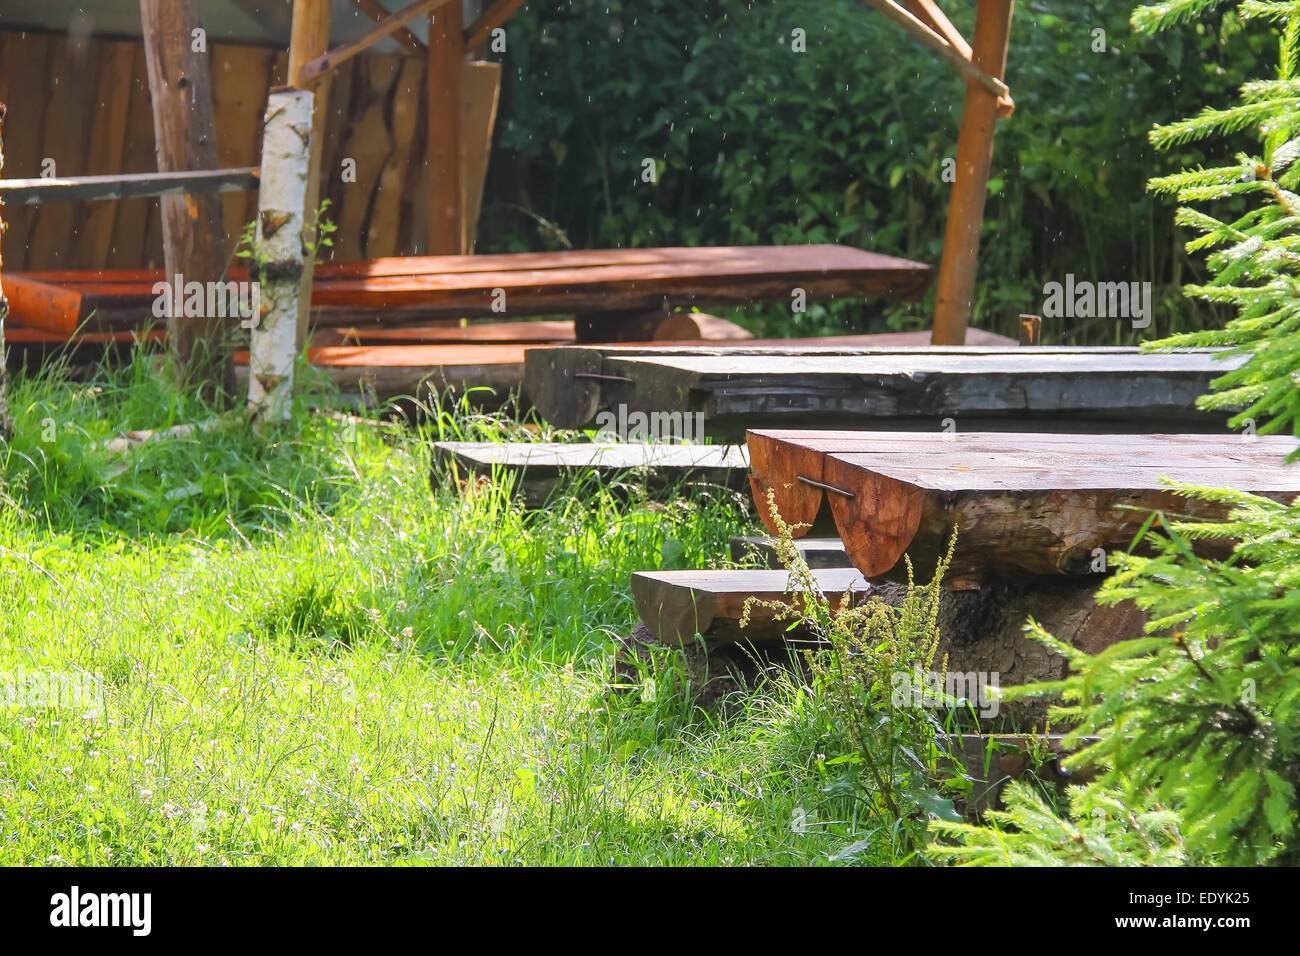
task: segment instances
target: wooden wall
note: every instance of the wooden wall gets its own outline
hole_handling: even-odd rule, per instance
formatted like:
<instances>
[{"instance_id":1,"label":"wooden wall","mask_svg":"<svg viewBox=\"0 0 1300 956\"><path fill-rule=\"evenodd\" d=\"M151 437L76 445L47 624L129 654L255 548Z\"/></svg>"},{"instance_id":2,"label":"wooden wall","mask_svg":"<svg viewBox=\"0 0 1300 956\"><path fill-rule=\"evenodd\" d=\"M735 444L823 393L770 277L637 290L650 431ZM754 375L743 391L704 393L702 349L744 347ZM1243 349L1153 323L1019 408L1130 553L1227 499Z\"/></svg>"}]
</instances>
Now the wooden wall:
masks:
<instances>
[{"instance_id":1,"label":"wooden wall","mask_svg":"<svg viewBox=\"0 0 1300 956\"><path fill-rule=\"evenodd\" d=\"M8 104L5 177L39 177L45 157L53 159L60 177L156 170L151 113L142 44L137 41L93 40L79 44L64 35L0 33L0 101ZM334 71L323 159L323 190L332 204L327 215L339 225L327 257L345 260L422 253L425 243L425 58L367 54ZM5 265L9 271L162 267L161 225L156 198L110 202L49 204L37 207L13 207L6 210ZM262 117L269 87L284 83L286 53L259 47L216 45L211 49L216 127L221 166L258 166ZM228 249L232 250L256 210L256 193L223 193ZM356 182L342 182L343 158L356 160Z\"/></svg>"}]
</instances>

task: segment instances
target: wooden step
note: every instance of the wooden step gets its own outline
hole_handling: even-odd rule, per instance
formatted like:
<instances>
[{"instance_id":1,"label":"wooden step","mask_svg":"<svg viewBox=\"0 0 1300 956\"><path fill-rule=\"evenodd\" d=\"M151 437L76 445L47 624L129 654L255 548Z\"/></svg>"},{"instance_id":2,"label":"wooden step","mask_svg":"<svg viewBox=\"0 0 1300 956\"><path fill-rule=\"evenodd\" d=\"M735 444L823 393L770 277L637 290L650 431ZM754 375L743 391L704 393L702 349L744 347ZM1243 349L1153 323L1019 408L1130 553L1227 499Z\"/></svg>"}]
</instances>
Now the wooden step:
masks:
<instances>
[{"instance_id":1,"label":"wooden step","mask_svg":"<svg viewBox=\"0 0 1300 956\"><path fill-rule=\"evenodd\" d=\"M1300 447L1300 440L1284 436L1136 435L1068 436L1026 433L839 433L754 430L749 433L753 493L765 522L772 524L766 503L770 493L786 524L812 523L827 504L852 563L868 577L897 573L904 552L927 574L945 548L953 525L961 528L950 576L960 582L1026 574L1096 575L1097 553L1126 550L1151 511L1216 519L1227 513L1224 505L1175 495L1165 478L1195 486L1232 488L1288 502L1300 495L1300 470L1283 464L1286 456ZM1221 555L1227 543L1209 538L1193 543L1200 554Z\"/></svg>"},{"instance_id":2,"label":"wooden step","mask_svg":"<svg viewBox=\"0 0 1300 956\"><path fill-rule=\"evenodd\" d=\"M786 624L775 622L776 611L769 608L753 607L747 627L742 630L739 623L746 602L751 598L790 605L801 600L788 572L779 570L706 570L702 571L650 571L634 573L630 579L633 597L642 621L662 643L680 645L692 642L697 634L704 635L708 644L742 640L754 641L780 639L786 635ZM835 606L847 591L866 596L873 587L853 568L837 568L813 572L818 587Z\"/></svg>"},{"instance_id":3,"label":"wooden step","mask_svg":"<svg viewBox=\"0 0 1300 956\"><path fill-rule=\"evenodd\" d=\"M852 563L848 557L841 540L834 537L804 537L793 540L794 546L807 565L814 569L851 567ZM757 557L769 568L780 569L781 565L776 553L774 540L767 536L736 536L731 538L729 547L732 560L738 563L748 562Z\"/></svg>"},{"instance_id":4,"label":"wooden step","mask_svg":"<svg viewBox=\"0 0 1300 956\"><path fill-rule=\"evenodd\" d=\"M1153 429L1206 431L1225 427L1227 414L1198 411L1195 400L1209 390L1209 382L1244 361L1239 355L1225 358L1212 349L1153 355L1129 348L983 348L979 347L856 349L841 346L829 348L766 349L684 348L669 350L558 347L533 351L526 360L525 391L544 419L562 428L584 428L600 410L625 405L630 411L673 410L704 413L710 436L737 440L746 428L844 428L922 430L1027 430L1141 432Z\"/></svg>"},{"instance_id":5,"label":"wooden step","mask_svg":"<svg viewBox=\"0 0 1300 956\"><path fill-rule=\"evenodd\" d=\"M506 443L438 442L434 444L435 478L451 469L453 474L488 477L504 473L514 473L516 489L530 506L541 506L566 482L582 474L594 474L607 483L625 479L644 484L648 490L657 492L673 488L685 482L712 484L736 490L744 489L748 481L748 457L744 447L655 443L554 443L532 442Z\"/></svg>"}]
</instances>

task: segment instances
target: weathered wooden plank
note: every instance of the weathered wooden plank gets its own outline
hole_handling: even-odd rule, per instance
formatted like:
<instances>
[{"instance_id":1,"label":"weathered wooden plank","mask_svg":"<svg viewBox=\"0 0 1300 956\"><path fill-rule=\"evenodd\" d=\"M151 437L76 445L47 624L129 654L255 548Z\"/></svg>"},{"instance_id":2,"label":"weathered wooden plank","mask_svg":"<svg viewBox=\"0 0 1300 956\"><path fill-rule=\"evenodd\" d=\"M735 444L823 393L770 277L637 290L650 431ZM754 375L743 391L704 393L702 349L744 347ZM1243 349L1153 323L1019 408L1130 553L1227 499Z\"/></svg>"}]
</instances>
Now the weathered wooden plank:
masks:
<instances>
[{"instance_id":1,"label":"weathered wooden plank","mask_svg":"<svg viewBox=\"0 0 1300 956\"><path fill-rule=\"evenodd\" d=\"M516 490L530 507L542 507L566 481L582 475L593 475L605 483L634 482L653 494L680 488L684 483L713 485L734 490L744 489L748 474L748 458L742 447L643 443L547 443L529 442L500 444L492 443L438 442L434 446L435 476L450 469L455 475L490 477L511 475Z\"/></svg>"},{"instance_id":2,"label":"weathered wooden plank","mask_svg":"<svg viewBox=\"0 0 1300 956\"><path fill-rule=\"evenodd\" d=\"M683 645L692 643L697 635L707 635L714 643L726 640L779 640L785 635L787 622L779 622L774 608L753 606L745 629L737 626L749 599L789 606L801 603L802 589L785 570L702 570L698 571L650 571L634 573L631 578L631 589L640 618L654 636L664 643ZM819 569L813 574L818 588L836 608L846 593L867 597L873 587L855 568Z\"/></svg>"},{"instance_id":3,"label":"weathered wooden plank","mask_svg":"<svg viewBox=\"0 0 1300 956\"><path fill-rule=\"evenodd\" d=\"M598 264L570 266L553 259L545 269L532 269L508 255L487 257L496 262L465 264L475 271L416 274L380 275L372 266L366 275L349 282L342 277L330 290L329 304L354 305L362 300L375 305L418 305L437 311L449 310L467 315L506 315L655 310L677 305L742 304L766 300L788 300L793 289L802 288L810 299L857 297L872 294L908 296L922 291L930 273L927 266L855 250L845 250L837 256L822 247L788 247L709 258L697 255L643 264ZM827 254L846 264L832 266ZM484 270L484 266L500 265L499 271Z\"/></svg>"},{"instance_id":4,"label":"weathered wooden plank","mask_svg":"<svg viewBox=\"0 0 1300 956\"><path fill-rule=\"evenodd\" d=\"M79 174L85 172L91 101L83 93L77 77L92 66L89 48L70 37L51 38L45 83L46 96L42 98L45 105L38 175L47 171L46 162L53 162L53 174ZM56 204L38 211L28 239L30 247L45 250L51 261L61 265L70 265L77 220L75 207L65 204Z\"/></svg>"},{"instance_id":5,"label":"weathered wooden plank","mask_svg":"<svg viewBox=\"0 0 1300 956\"><path fill-rule=\"evenodd\" d=\"M50 87L47 80L47 65L51 46L59 39L43 35L6 32L0 40L0 81L5 87L4 102L8 108L11 133L6 156L6 167L10 176L25 178L41 175L44 156L42 145L40 105L50 100ZM6 227L7 269L22 272L30 261L30 239L38 210L30 208L12 208L5 215ZM12 130L24 128L33 134L13 137Z\"/></svg>"},{"instance_id":6,"label":"weathered wooden plank","mask_svg":"<svg viewBox=\"0 0 1300 956\"><path fill-rule=\"evenodd\" d=\"M218 161L222 168L255 168L260 166L262 125L269 88L274 51L255 47L220 44L212 47L214 118L218 150ZM222 194L223 218L227 232L225 250L228 259L234 252L242 236L244 228L255 219L257 206L256 193L231 191Z\"/></svg>"},{"instance_id":7,"label":"weathered wooden plank","mask_svg":"<svg viewBox=\"0 0 1300 956\"><path fill-rule=\"evenodd\" d=\"M162 266L164 261L161 237L161 200L157 198L138 198L117 201L111 248L105 264L110 268ZM126 134L120 171L124 173L156 173L158 169L154 144L153 121L145 56L137 55L134 59L132 74L129 81L130 100L126 122Z\"/></svg>"},{"instance_id":8,"label":"weathered wooden plank","mask_svg":"<svg viewBox=\"0 0 1300 956\"><path fill-rule=\"evenodd\" d=\"M1300 445L1294 438L1208 435L1154 436L1093 436L1090 441L1068 442L1055 435L990 434L959 436L952 442L936 436L863 435L862 442L879 444L872 452L834 451L837 441L810 433L806 441L751 431L749 436L755 497L763 504L771 489L785 522L806 521L828 500L837 529L855 566L869 577L894 572L905 552L927 567L942 553L954 524L960 532L952 573L960 580L1007 574L1096 574L1098 555L1125 548L1152 510L1214 518L1224 513L1223 505L1182 498L1169 489L1166 478L1193 485L1234 488L1286 501L1300 495L1300 471L1283 465L1283 459ZM1221 550L1224 542L1196 542L1206 554Z\"/></svg>"},{"instance_id":9,"label":"weathered wooden plank","mask_svg":"<svg viewBox=\"0 0 1300 956\"><path fill-rule=\"evenodd\" d=\"M731 437L746 429L787 426L978 430L982 428L1080 430L1136 431L1189 426L1202 431L1224 426L1226 416L1197 411L1195 400L1209 390L1209 382L1241 362L1239 357L1224 361L1207 351L1145 355L1137 350L898 350L836 354L835 350L783 354L762 349L656 353L644 349L620 351L605 346L597 352L535 356L525 384L544 418L561 427L583 427L598 410L623 404L633 411L676 410L704 414L711 435ZM573 383L585 379L582 389L574 392Z\"/></svg>"},{"instance_id":10,"label":"weathered wooden plank","mask_svg":"<svg viewBox=\"0 0 1300 956\"><path fill-rule=\"evenodd\" d=\"M93 176L0 180L0 196L6 203L20 206L57 202L114 200L141 197L171 196L254 190L258 187L258 169L244 168L145 173L119 173Z\"/></svg>"},{"instance_id":11,"label":"weathered wooden plank","mask_svg":"<svg viewBox=\"0 0 1300 956\"><path fill-rule=\"evenodd\" d=\"M83 171L88 174L121 175L126 126L132 88L123 78L131 76L137 44L119 41L101 43L96 87L98 100L95 104L88 147L87 165ZM77 210L82 222L73 261L96 268L103 268L107 262L117 209L116 205L94 204ZM0 180L0 190L5 186Z\"/></svg>"}]
</instances>

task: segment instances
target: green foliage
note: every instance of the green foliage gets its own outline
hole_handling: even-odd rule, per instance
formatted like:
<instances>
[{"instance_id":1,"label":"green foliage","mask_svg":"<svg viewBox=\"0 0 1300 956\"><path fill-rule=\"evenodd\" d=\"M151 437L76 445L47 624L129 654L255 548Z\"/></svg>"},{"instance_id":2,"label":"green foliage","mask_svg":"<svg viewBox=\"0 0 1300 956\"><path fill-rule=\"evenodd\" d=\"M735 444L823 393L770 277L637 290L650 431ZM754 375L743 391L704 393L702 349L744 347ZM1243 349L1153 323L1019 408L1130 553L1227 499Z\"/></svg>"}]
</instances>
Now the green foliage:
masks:
<instances>
[{"instance_id":1,"label":"green foliage","mask_svg":"<svg viewBox=\"0 0 1300 956\"><path fill-rule=\"evenodd\" d=\"M853 794L858 821L853 841L838 854L839 859L852 859L870 849L896 863L912 861L928 842L930 821L959 819L951 798L951 788L964 780L953 776L954 759L947 748L944 726L931 711L895 691L897 677L931 669L939 642L938 619L941 581L950 562L955 535L929 584L915 584L909 560L906 595L896 607L875 596L855 607L847 593L835 608L817 587L816 578L799 553L769 491L768 506L778 533L775 539L778 558L791 573L802 598L795 605L770 604L778 619L805 626L826 649L804 652L813 681L813 700L827 732L825 748L841 751L820 762L833 776L828 791ZM746 603L743 626L752 606L765 603L751 597Z\"/></svg>"},{"instance_id":2,"label":"green foliage","mask_svg":"<svg viewBox=\"0 0 1300 956\"><path fill-rule=\"evenodd\" d=\"M195 865L631 864L694 865L823 864L853 837L851 802L828 798L816 759L821 732L804 689L775 681L721 713L703 714L663 683L618 696L608 686L614 637L635 625L628 575L668 563L717 568L729 537L754 523L743 501L718 489L652 501L632 487L568 486L545 511L525 511L502 484L459 486L442 472L431 489L430 437L525 437L520 421L443 405L425 432L299 405L284 430L260 436L242 421L185 436L168 451L141 446L111 459L92 447L126 429L157 429L206 416L207 410L170 389L142 356L139 369L79 381L53 376L17 380L24 447L41 469L15 455L0 475L0 592L0 672L103 674L104 708L95 713L43 705L0 706L0 864ZM166 496L206 461L240 494L237 508L206 492L179 501ZM39 457L40 423L32 415L58 420L58 444ZM872 848L854 859L885 860ZM809 821L801 808L826 808Z\"/></svg>"},{"instance_id":3,"label":"green foliage","mask_svg":"<svg viewBox=\"0 0 1300 956\"><path fill-rule=\"evenodd\" d=\"M1173 866L1186 864L1187 856L1179 829L1178 815L1160 806L1137 806L1108 790L1094 786L1072 788L1068 820L1055 815L1029 784L1012 780L1003 793L1005 809L987 812L988 827L938 821L932 826L937 833L961 838L961 845L931 845L928 852L932 858L972 866Z\"/></svg>"},{"instance_id":4,"label":"green foliage","mask_svg":"<svg viewBox=\"0 0 1300 956\"><path fill-rule=\"evenodd\" d=\"M1300 427L1300 390L1296 385L1300 367L1300 205L1300 89L1300 5L1293 3L1242 3L1240 9L1242 18L1280 21L1282 32L1276 80L1245 83L1237 104L1225 109L1206 109L1192 119L1154 129L1151 142L1162 147L1249 129L1258 132L1258 149L1238 155L1236 164L1208 169L1199 168L1152 180L1151 189L1174 195L1181 202L1225 204L1226 200L1254 200L1244 212L1233 202L1228 215L1181 207L1176 221L1200 234L1186 245L1189 252L1209 252L1210 281L1187 287L1185 294L1234 307L1237 315L1223 328L1178 335L1149 345L1155 349L1201 346L1227 347L1231 354L1249 356L1243 365L1215 380L1216 394L1203 397L1199 404L1206 408L1235 408L1234 427L1264 419L1261 433L1291 431ZM1143 24L1152 17L1134 15ZM1178 6L1193 8L1205 5L1186 3Z\"/></svg>"},{"instance_id":5,"label":"green foliage","mask_svg":"<svg viewBox=\"0 0 1300 956\"><path fill-rule=\"evenodd\" d=\"M840 242L938 263L950 187L943 177L944 159L954 157L964 84L951 68L859 0L719 0L695 4L578 0L561 5L529 5L512 21L499 126L479 238L484 251L514 251L571 242L576 246ZM1070 4L1018 3L1007 66L1017 112L1000 125L982 243L976 314L979 325L1015 335L1015 315L1040 309L1043 283L1071 273L1103 279L1152 280L1157 287L1156 327L1174 331L1201 326L1212 310L1178 302L1176 288L1200 266L1183 255L1155 200L1143 191L1156 153L1141 136L1151 127L1237 87L1250 75L1266 42L1233 17L1206 20L1193 34L1131 35L1124 0L1087 0ZM928 327L930 304L839 302L795 314L780 306L745 310L739 318L757 332L776 335ZM1050 343L1125 344L1130 331L1100 319L1047 328ZM973 27L973 4L952 4L948 11L967 36ZM1193 142L1174 156L1184 166L1204 161ZM642 159L654 159L658 182L645 184L640 175ZM806 31L806 54L792 51L794 29ZM1095 30L1105 30L1106 52L1094 52Z\"/></svg>"},{"instance_id":6,"label":"green foliage","mask_svg":"<svg viewBox=\"0 0 1300 956\"><path fill-rule=\"evenodd\" d=\"M1067 657L1072 674L1061 682L1004 690L1005 696L1059 694L1065 702L1052 716L1075 725L1068 744L1096 737L1075 759L1105 769L1096 782L1077 795L1070 809L1075 823L1058 820L1017 792L1008 813L992 817L992 828L948 827L965 849L944 851L971 860L1164 863L1181 862L1241 865L1300 863L1295 786L1300 772L1300 507L1234 491L1175 486L1179 493L1226 511L1226 520L1152 517L1142 535L1149 553L1113 556L1118 569L1098 594L1103 604L1131 600L1149 615L1144 638L1122 642L1093 657L1055 641L1035 626L1032 633ZM1151 140L1164 145L1258 126L1263 151L1239 156L1237 166L1195 170L1157 179L1152 186L1187 201L1211 201L1230 207L1243 197L1259 198L1259 205L1231 220L1183 208L1178 219L1203 233L1188 249L1210 251L1211 280L1187 291L1235 306L1238 314L1223 330L1169 338L1155 346L1223 345L1250 356L1245 366L1213 383L1222 390L1205 405L1249 405L1236 419L1267 417L1260 431L1300 430L1296 383L1300 370L1300 286L1296 280L1297 134L1295 71L1300 49L1300 3L1237 3L1239 17L1281 23L1278 81L1244 85L1240 105L1156 129ZM1134 23L1153 28L1198 15L1213 4L1185 2L1137 11ZM1227 559L1198 558L1192 542L1232 543ZM1042 845L1044 833L1071 835L1058 851ZM1083 817L1103 808L1099 825Z\"/></svg>"}]
</instances>

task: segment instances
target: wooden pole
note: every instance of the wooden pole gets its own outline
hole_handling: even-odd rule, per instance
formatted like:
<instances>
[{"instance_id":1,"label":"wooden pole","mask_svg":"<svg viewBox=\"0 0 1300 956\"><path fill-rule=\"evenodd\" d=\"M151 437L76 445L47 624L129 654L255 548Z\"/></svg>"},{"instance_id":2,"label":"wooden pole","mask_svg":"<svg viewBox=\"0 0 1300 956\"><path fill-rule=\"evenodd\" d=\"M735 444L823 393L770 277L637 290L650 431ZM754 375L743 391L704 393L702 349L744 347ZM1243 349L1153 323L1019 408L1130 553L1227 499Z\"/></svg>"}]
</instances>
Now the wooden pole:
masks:
<instances>
[{"instance_id":1,"label":"wooden pole","mask_svg":"<svg viewBox=\"0 0 1300 956\"><path fill-rule=\"evenodd\" d=\"M264 127L257 224L260 314L253 326L250 345L249 408L262 419L283 418L290 412L294 387L294 366L301 343L306 342L314 264L313 247L317 230L316 218L320 188L321 142L329 80L328 73L315 81L314 89L295 89L292 84L304 65L324 53L329 45L330 0L294 0L288 68L290 87L269 93Z\"/></svg>"},{"instance_id":2,"label":"wooden pole","mask_svg":"<svg viewBox=\"0 0 1300 956\"><path fill-rule=\"evenodd\" d=\"M936 345L963 345L972 309L978 260L979 241L999 108L999 97L981 84L968 80L957 149L956 176L952 189L936 298L932 343ZM978 0L977 17L972 47L973 62L983 70L1000 80L1004 77L1014 0Z\"/></svg>"},{"instance_id":3,"label":"wooden pole","mask_svg":"<svg viewBox=\"0 0 1300 956\"><path fill-rule=\"evenodd\" d=\"M429 178L428 255L463 254L466 250L466 233L460 170L461 77L463 62L463 31L461 7L459 3L450 3L430 16L428 54L428 124L427 159Z\"/></svg>"},{"instance_id":4,"label":"wooden pole","mask_svg":"<svg viewBox=\"0 0 1300 956\"><path fill-rule=\"evenodd\" d=\"M331 79L328 74L319 77L306 87L298 87L296 79L306 64L326 52L329 45L331 6L330 0L294 0L287 75L289 87L296 89L306 89L314 93L313 134L310 138L308 177L304 223L310 237L314 237L319 202L323 140L318 131L324 131ZM309 302L314 262L309 255L304 280L304 302L301 308L297 331L297 344L307 341Z\"/></svg>"},{"instance_id":5,"label":"wooden pole","mask_svg":"<svg viewBox=\"0 0 1300 956\"><path fill-rule=\"evenodd\" d=\"M209 59L206 50L198 50L192 31L200 27L198 0L141 0L141 14L155 135L158 170L162 172L213 169L218 165ZM221 278L225 265L225 235L220 198L214 194L198 196L171 195L161 198L164 256L168 281L213 282ZM221 347L224 318L207 315L167 317L169 341L182 382L200 388L207 384L224 390L232 365Z\"/></svg>"}]
</instances>

